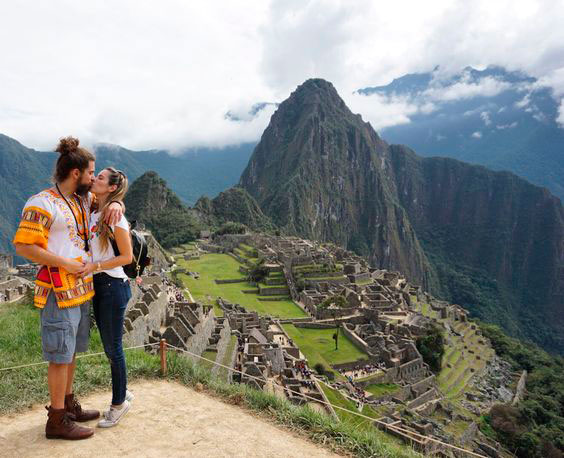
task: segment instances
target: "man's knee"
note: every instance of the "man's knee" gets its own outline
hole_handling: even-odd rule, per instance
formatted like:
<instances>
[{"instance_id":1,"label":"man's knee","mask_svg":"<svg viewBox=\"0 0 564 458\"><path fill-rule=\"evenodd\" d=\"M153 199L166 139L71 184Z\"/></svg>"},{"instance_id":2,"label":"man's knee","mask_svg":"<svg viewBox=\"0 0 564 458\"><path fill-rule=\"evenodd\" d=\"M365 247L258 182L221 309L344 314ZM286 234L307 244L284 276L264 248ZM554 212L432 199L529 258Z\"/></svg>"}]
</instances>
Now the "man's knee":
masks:
<instances>
[{"instance_id":1,"label":"man's knee","mask_svg":"<svg viewBox=\"0 0 564 458\"><path fill-rule=\"evenodd\" d=\"M48 367L48 373L52 375L57 376L60 374L61 376L66 375L68 368L70 365L70 363L62 363L54 362L50 361Z\"/></svg>"}]
</instances>

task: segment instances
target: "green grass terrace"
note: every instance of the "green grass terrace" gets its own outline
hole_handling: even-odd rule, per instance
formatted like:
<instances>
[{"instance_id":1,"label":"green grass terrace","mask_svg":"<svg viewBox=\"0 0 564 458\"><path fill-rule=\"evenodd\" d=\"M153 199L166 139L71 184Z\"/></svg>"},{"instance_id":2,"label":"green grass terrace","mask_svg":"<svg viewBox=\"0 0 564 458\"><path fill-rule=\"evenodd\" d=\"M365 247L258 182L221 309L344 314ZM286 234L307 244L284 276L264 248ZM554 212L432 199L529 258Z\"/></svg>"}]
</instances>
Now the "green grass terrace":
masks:
<instances>
[{"instance_id":1,"label":"green grass terrace","mask_svg":"<svg viewBox=\"0 0 564 458\"><path fill-rule=\"evenodd\" d=\"M320 363L330 370L338 375L335 371L331 369L331 365L356 361L364 358L368 359L368 354L360 350L341 332L339 333L338 346L338 350L335 350L335 342L332 337L337 328L322 329L299 328L291 324L284 324L283 327L291 339L296 343L300 350L308 360L309 366L313 368L316 364Z\"/></svg>"},{"instance_id":2,"label":"green grass terrace","mask_svg":"<svg viewBox=\"0 0 564 458\"><path fill-rule=\"evenodd\" d=\"M179 274L179 278L189 290L195 300L205 303L215 303L218 296L230 302L239 304L249 311L255 311L262 315L269 315L280 318L300 318L309 316L302 309L291 300L287 299L268 301L261 301L256 293L244 293L243 290L257 290L257 286L252 285L245 281L239 283L223 284L217 284L214 280L238 279L245 280L244 275L239 271L240 263L232 257L226 254L203 254L200 259L186 261L181 257L177 257L176 262L178 266L184 268L190 272L198 272L199 280L185 274ZM216 315L219 310L216 305Z\"/></svg>"}]
</instances>

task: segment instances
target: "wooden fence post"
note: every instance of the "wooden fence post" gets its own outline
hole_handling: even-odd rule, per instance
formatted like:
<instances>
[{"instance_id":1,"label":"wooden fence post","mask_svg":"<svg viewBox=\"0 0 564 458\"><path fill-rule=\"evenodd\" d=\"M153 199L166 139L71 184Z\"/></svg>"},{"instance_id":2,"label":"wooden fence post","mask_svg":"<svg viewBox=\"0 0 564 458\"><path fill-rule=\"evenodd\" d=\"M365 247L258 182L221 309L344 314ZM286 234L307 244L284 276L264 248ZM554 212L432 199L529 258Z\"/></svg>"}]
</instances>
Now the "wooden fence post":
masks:
<instances>
[{"instance_id":1,"label":"wooden fence post","mask_svg":"<svg viewBox=\"0 0 564 458\"><path fill-rule=\"evenodd\" d=\"M161 375L166 377L167 373L167 360L166 356L167 348L166 339L161 339L160 342L160 355L161 371Z\"/></svg>"}]
</instances>

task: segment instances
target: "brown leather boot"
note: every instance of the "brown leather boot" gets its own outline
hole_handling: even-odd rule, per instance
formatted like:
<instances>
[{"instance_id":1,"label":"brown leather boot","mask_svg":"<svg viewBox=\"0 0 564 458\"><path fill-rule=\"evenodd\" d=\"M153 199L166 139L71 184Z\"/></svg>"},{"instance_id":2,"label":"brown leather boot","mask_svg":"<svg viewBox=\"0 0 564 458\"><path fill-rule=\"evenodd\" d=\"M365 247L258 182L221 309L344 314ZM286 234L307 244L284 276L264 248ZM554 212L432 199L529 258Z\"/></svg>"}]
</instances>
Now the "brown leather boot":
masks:
<instances>
[{"instance_id":1,"label":"brown leather boot","mask_svg":"<svg viewBox=\"0 0 564 458\"><path fill-rule=\"evenodd\" d=\"M65 409L71 421L83 422L92 420L96 419L100 416L100 412L96 410L83 410L80 404L73 394L65 395Z\"/></svg>"},{"instance_id":2,"label":"brown leather boot","mask_svg":"<svg viewBox=\"0 0 564 458\"><path fill-rule=\"evenodd\" d=\"M48 420L45 428L46 438L49 439L56 439L79 440L89 438L94 434L94 430L91 428L80 426L70 420L65 409L54 409L51 407L46 407L48 411Z\"/></svg>"}]
</instances>

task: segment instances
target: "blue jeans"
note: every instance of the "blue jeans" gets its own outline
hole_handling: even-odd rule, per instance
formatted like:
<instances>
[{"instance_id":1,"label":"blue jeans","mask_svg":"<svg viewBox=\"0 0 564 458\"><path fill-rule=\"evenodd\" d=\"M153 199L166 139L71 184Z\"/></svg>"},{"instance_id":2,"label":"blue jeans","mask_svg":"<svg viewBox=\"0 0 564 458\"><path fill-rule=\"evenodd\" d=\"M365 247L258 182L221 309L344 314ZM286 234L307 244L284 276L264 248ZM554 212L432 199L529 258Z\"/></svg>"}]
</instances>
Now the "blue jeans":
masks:
<instances>
[{"instance_id":1,"label":"blue jeans","mask_svg":"<svg viewBox=\"0 0 564 458\"><path fill-rule=\"evenodd\" d=\"M112 277L104 273L94 274L94 286L95 294L93 300L93 306L96 323L100 333L105 352L110 362L112 382L112 404L119 405L124 402L126 393L127 375L125 360L122 343L124 317L128 301L131 297L131 292L129 282L122 279Z\"/></svg>"}]
</instances>

